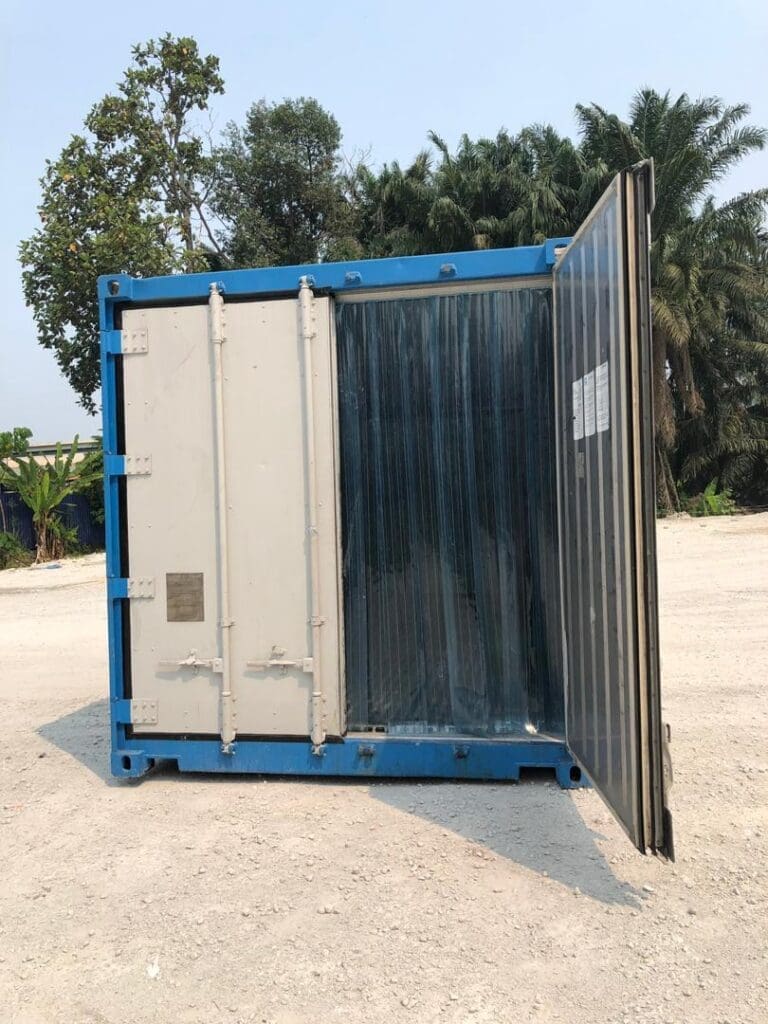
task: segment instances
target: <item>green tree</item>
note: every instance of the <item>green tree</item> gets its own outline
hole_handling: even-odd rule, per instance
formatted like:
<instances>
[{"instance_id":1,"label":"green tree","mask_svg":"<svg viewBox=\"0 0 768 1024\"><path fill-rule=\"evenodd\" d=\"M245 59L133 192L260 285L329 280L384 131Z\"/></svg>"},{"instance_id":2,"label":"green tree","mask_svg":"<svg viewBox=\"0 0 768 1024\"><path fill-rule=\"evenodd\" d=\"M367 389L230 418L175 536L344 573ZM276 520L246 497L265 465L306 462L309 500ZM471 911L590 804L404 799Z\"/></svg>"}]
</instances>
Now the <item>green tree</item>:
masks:
<instances>
[{"instance_id":1,"label":"green tree","mask_svg":"<svg viewBox=\"0 0 768 1024\"><path fill-rule=\"evenodd\" d=\"M60 444L52 461L46 458L44 462L30 455L0 460L5 483L17 493L22 500L31 510L36 534L36 563L48 561L64 554L66 536L58 506L69 496L85 489L101 474L101 465L97 457L100 453L88 453L82 460L75 462L80 439L76 436L67 454L63 454Z\"/></svg>"},{"instance_id":2,"label":"green tree","mask_svg":"<svg viewBox=\"0 0 768 1024\"><path fill-rule=\"evenodd\" d=\"M142 277L203 268L217 243L206 221L203 182L211 177L203 139L193 126L193 115L206 109L209 97L223 90L216 57L201 57L194 39L165 37L133 49L133 61L115 93L95 104L85 121L85 132L72 137L56 160L48 162L41 182L40 227L19 247L25 300L32 307L40 345L53 351L60 368L86 409L94 411L94 395L99 385L98 313L95 292L98 275L123 272Z\"/></svg>"},{"instance_id":3,"label":"green tree","mask_svg":"<svg viewBox=\"0 0 768 1024\"><path fill-rule=\"evenodd\" d=\"M765 423L768 262L763 224L768 190L753 191L718 206L711 197L712 188L741 158L766 144L766 131L744 123L749 111L745 105L727 107L719 99L690 100L643 90L633 100L627 122L595 105L576 107L582 138L577 145L548 126L533 125L513 135L501 130L494 140L463 137L454 153L435 133L429 135L435 151L425 151L405 170L394 162L377 172L358 166L349 184L365 255L391 255L531 244L574 233L615 173L647 157L655 158L657 202L653 217L652 270L654 337L654 391L657 426L657 488L662 508L678 507L678 484L704 488L708 472L744 495L757 493L765 464Z\"/></svg>"},{"instance_id":4,"label":"green tree","mask_svg":"<svg viewBox=\"0 0 768 1024\"><path fill-rule=\"evenodd\" d=\"M433 132L429 137L440 153L440 162L435 171L436 201L430 215L430 222L440 238L453 249L493 248L542 243L547 238L571 234L589 209L583 198L587 170L578 150L569 139L561 137L550 125L532 125L513 136L502 129L494 139L481 139L475 142L463 135L456 153L451 154L445 142Z\"/></svg>"},{"instance_id":5,"label":"green tree","mask_svg":"<svg viewBox=\"0 0 768 1024\"><path fill-rule=\"evenodd\" d=\"M6 483L3 467L3 461L18 455L23 455L27 452L29 439L32 435L32 431L25 427L15 427L10 430L0 432L0 486ZM1 533L7 533L7 521L5 508L0 493L0 529Z\"/></svg>"},{"instance_id":6,"label":"green tree","mask_svg":"<svg viewBox=\"0 0 768 1024\"><path fill-rule=\"evenodd\" d=\"M377 172L361 161L347 178L347 191L356 216L357 234L364 256L373 258L397 255L414 255L436 250L429 248L434 244L429 225L429 214L437 195L432 166L433 160L430 152L422 151L408 168L402 169L399 163L386 164Z\"/></svg>"},{"instance_id":7,"label":"green tree","mask_svg":"<svg viewBox=\"0 0 768 1024\"><path fill-rule=\"evenodd\" d=\"M681 445L680 423L703 418L699 429L686 429L684 440L722 449L723 436L716 438L722 421L712 403L727 397L729 390L717 368L725 357L732 365L731 380L755 373L754 366L768 364L768 322L765 315L768 282L765 271L765 238L759 226L768 202L768 190L747 193L718 207L710 190L745 155L764 146L767 131L742 123L749 113L747 105L725 106L719 98L690 99L685 93L675 100L651 90L643 90L633 100L627 122L595 105L577 107L584 158L590 166L603 170L603 185L619 169L653 156L656 170L656 206L653 214L651 262L653 293L654 385L657 452L657 488L662 508L678 508L677 479L684 465L688 475L702 463ZM744 445L760 439L749 433L748 416L729 420L731 433L740 422ZM763 370L756 370L764 387L768 382ZM747 355L753 368L740 368ZM716 436L707 434L707 423Z\"/></svg>"},{"instance_id":8,"label":"green tree","mask_svg":"<svg viewBox=\"0 0 768 1024\"><path fill-rule=\"evenodd\" d=\"M202 56L194 38L166 36L133 48L133 63L126 71L115 95L108 95L95 105L86 119L86 126L96 139L101 155L127 161L135 180L145 182L153 198L160 204L178 234L190 271L201 266L201 238L221 256L220 248L208 221L205 207L211 174L211 161L205 150L205 141L193 120L197 113L206 111L211 96L224 93L224 84L219 71L219 59L213 55Z\"/></svg>"},{"instance_id":9,"label":"green tree","mask_svg":"<svg viewBox=\"0 0 768 1024\"><path fill-rule=\"evenodd\" d=\"M763 505L768 504L768 236L762 226L763 201L758 195L751 202L742 197L718 209L707 202L696 225L704 237L701 246L715 246L702 287L709 299L702 312L709 314L691 343L691 374L699 401L696 413L689 415L678 400L678 436L674 464L675 474L686 491L698 493L714 482L716 490L732 490L743 501ZM736 217L742 230L722 230L719 221Z\"/></svg>"},{"instance_id":10,"label":"green tree","mask_svg":"<svg viewBox=\"0 0 768 1024\"><path fill-rule=\"evenodd\" d=\"M421 152L405 170L397 162L386 165L377 173L361 164L350 178L349 189L357 216L361 243L367 255L393 255L503 247L541 243L546 238L571 234L586 214L595 193L597 175L587 165L579 149L550 126L534 124L514 136L502 129L494 139L462 137L455 152L434 131L428 134L434 149Z\"/></svg>"},{"instance_id":11,"label":"green tree","mask_svg":"<svg viewBox=\"0 0 768 1024\"><path fill-rule=\"evenodd\" d=\"M0 431L0 459L6 459L13 456L26 454L29 446L29 439L32 435L32 431L28 428L24 427L15 427L7 431Z\"/></svg>"},{"instance_id":12,"label":"green tree","mask_svg":"<svg viewBox=\"0 0 768 1024\"><path fill-rule=\"evenodd\" d=\"M362 161L348 177L347 188L355 213L358 237L365 257L379 257L421 254L432 251L433 237L429 227L429 214L437 196L432 164L434 159L428 151L422 151L408 168L403 169L398 162L384 165L378 173Z\"/></svg>"},{"instance_id":13,"label":"green tree","mask_svg":"<svg viewBox=\"0 0 768 1024\"><path fill-rule=\"evenodd\" d=\"M216 152L216 168L210 203L224 225L224 249L232 266L258 266L316 262L321 259L335 259L356 255L360 249L351 237L352 226L341 170L341 131L336 119L314 99L302 98L271 104L263 100L250 106L243 128L231 122L226 128L224 144Z\"/></svg>"}]
</instances>

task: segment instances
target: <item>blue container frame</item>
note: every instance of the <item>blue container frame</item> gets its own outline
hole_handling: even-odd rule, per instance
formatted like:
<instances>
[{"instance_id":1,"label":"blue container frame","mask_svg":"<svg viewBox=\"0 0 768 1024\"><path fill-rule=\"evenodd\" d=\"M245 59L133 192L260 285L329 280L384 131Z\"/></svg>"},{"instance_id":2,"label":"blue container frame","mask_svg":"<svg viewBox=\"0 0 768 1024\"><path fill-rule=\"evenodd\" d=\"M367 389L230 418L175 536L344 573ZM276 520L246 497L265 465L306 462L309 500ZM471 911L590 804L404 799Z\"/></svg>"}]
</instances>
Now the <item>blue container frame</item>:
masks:
<instances>
[{"instance_id":1,"label":"blue container frame","mask_svg":"<svg viewBox=\"0 0 768 1024\"><path fill-rule=\"evenodd\" d=\"M560 237L536 246L325 264L195 274L142 279L120 274L99 277L98 287L101 354L111 734L111 771L118 778L138 778L161 760L175 760L180 771L319 776L430 778L518 781L522 769L552 769L563 789L587 784L563 742L533 736L529 739L494 739L455 737L395 737L375 734L350 736L325 744L320 753L314 753L309 740L239 739L226 754L217 739L145 737L130 735L131 706L124 676L123 617L128 611L127 579L122 562L119 480L125 473L124 453L119 451L117 361L121 353L121 335L116 323L119 309L137 305L171 305L178 302L207 301L212 283L227 297L272 297L297 294L301 278L306 276L316 292L335 293L499 280L552 275L556 249L571 241Z\"/></svg>"}]
</instances>

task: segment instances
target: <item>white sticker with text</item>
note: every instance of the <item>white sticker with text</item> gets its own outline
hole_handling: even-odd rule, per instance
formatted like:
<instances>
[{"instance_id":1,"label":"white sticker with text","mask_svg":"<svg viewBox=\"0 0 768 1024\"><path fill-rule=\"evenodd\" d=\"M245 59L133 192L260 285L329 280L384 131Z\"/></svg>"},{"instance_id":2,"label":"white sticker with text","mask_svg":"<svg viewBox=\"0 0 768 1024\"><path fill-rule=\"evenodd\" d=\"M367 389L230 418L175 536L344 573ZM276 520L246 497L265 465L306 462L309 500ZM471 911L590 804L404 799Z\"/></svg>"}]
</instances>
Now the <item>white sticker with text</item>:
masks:
<instances>
[{"instance_id":1,"label":"white sticker with text","mask_svg":"<svg viewBox=\"0 0 768 1024\"><path fill-rule=\"evenodd\" d=\"M583 382L583 377L573 381L572 389L573 440L578 440L584 437Z\"/></svg>"},{"instance_id":2,"label":"white sticker with text","mask_svg":"<svg viewBox=\"0 0 768 1024\"><path fill-rule=\"evenodd\" d=\"M608 431L610 427L610 400L609 377L609 364L607 361L596 367L596 425L598 433Z\"/></svg>"}]
</instances>

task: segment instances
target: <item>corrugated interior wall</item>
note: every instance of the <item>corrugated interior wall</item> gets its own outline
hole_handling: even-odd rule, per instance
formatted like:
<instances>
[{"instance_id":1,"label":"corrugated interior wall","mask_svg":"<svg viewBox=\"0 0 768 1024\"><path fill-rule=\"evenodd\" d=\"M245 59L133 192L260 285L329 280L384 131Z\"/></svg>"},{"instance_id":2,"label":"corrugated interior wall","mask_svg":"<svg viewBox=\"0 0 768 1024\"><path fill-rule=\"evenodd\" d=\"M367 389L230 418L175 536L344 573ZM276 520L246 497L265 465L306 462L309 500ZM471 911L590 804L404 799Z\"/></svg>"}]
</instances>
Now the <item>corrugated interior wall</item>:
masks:
<instances>
[{"instance_id":1,"label":"corrugated interior wall","mask_svg":"<svg viewBox=\"0 0 768 1024\"><path fill-rule=\"evenodd\" d=\"M350 730L386 728L389 732L512 735L537 731L560 735L564 725L557 554L551 307L551 289L530 288L339 303L336 310L343 521L343 570L348 721Z\"/></svg>"}]
</instances>

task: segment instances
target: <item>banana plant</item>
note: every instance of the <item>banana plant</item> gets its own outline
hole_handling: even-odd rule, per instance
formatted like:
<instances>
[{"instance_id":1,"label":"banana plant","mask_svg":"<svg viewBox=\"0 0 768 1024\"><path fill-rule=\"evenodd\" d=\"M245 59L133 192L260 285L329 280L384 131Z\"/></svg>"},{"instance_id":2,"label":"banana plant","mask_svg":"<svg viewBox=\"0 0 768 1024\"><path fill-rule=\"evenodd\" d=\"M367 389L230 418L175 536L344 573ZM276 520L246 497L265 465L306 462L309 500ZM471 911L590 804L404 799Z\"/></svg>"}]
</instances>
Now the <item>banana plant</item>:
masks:
<instances>
[{"instance_id":1,"label":"banana plant","mask_svg":"<svg viewBox=\"0 0 768 1024\"><path fill-rule=\"evenodd\" d=\"M0 460L0 467L6 487L15 491L31 511L36 535L36 564L63 556L64 551L64 527L59 507L66 498L87 488L100 476L101 470L98 453L88 453L82 460L75 462L80 438L76 435L66 455L58 444L54 458L41 461L30 455Z\"/></svg>"}]
</instances>

